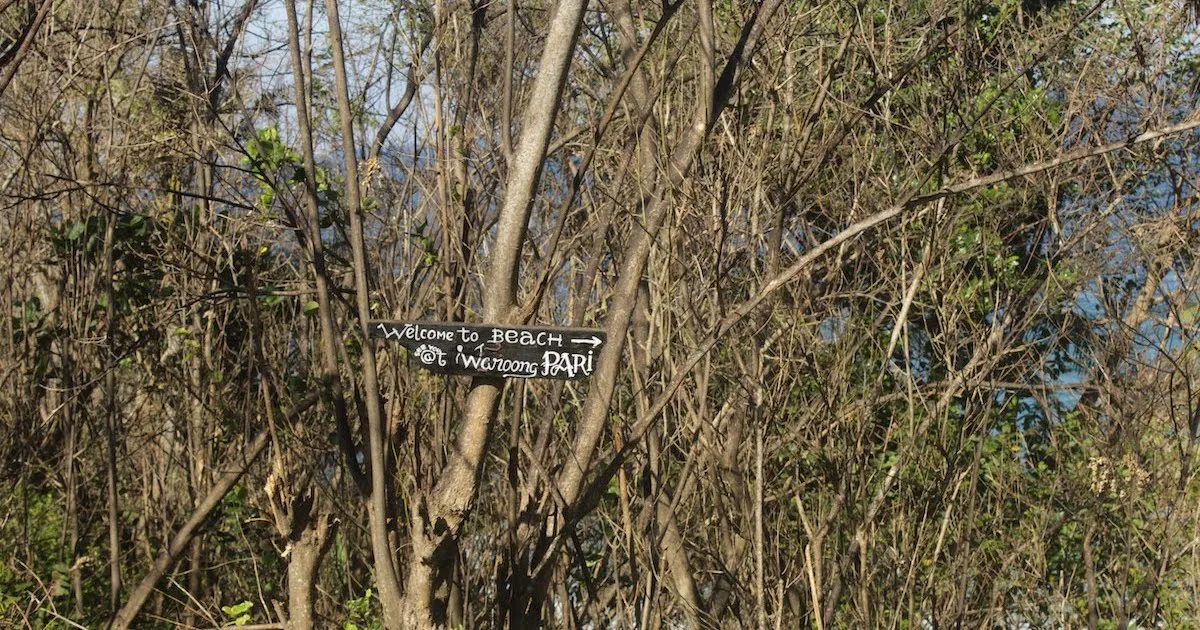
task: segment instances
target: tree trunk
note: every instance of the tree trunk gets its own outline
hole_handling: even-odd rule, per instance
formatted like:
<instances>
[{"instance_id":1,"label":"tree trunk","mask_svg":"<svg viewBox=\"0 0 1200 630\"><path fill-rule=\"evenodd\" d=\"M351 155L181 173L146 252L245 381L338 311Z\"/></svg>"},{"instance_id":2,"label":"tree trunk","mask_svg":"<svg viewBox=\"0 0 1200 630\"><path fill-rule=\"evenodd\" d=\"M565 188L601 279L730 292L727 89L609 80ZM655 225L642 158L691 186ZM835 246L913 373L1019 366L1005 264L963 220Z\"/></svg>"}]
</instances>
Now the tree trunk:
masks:
<instances>
[{"instance_id":1,"label":"tree trunk","mask_svg":"<svg viewBox=\"0 0 1200 630\"><path fill-rule=\"evenodd\" d=\"M503 379L475 378L472 383L458 437L458 443L432 492L413 507L410 536L412 547L406 586L403 628L444 626L449 582L457 552L457 535L474 499L491 428L496 418ZM507 323L516 313L519 264L532 206L579 29L587 4L586 0L561 0L555 11L528 105L525 128L510 167L504 203L497 222L497 234L486 278L484 297L484 320L494 323Z\"/></svg>"},{"instance_id":2,"label":"tree trunk","mask_svg":"<svg viewBox=\"0 0 1200 630\"><path fill-rule=\"evenodd\" d=\"M397 570L390 540L388 490L392 478L388 464L388 448L390 441L382 414L374 340L367 334L367 321L370 316L369 303L368 261L365 249L358 165L353 132L354 119L350 102L337 0L325 0L336 85L336 92L343 144L342 149L346 171L346 188L351 227L351 241L358 322L362 343L362 368L369 439L370 491L369 505L370 533L377 581L385 626L394 628L402 604ZM307 150L311 152L311 140Z\"/></svg>"},{"instance_id":3,"label":"tree trunk","mask_svg":"<svg viewBox=\"0 0 1200 630\"><path fill-rule=\"evenodd\" d=\"M287 630L311 630L314 626L314 615L317 574L323 556L331 540L332 520L328 513L317 516L317 523L304 528L296 539L291 542L288 569L288 618L286 626Z\"/></svg>"},{"instance_id":4,"label":"tree trunk","mask_svg":"<svg viewBox=\"0 0 1200 630\"><path fill-rule=\"evenodd\" d=\"M114 341L115 325L115 300L113 282L114 266L114 230L115 214L110 214L106 220L104 247L104 286L106 301L106 340L103 365L105 370L106 460L108 499L108 530L110 583L109 596L110 610L116 611L120 601L121 581L120 552L119 494L117 468L117 436L120 426L116 403L116 369Z\"/></svg>"}]
</instances>

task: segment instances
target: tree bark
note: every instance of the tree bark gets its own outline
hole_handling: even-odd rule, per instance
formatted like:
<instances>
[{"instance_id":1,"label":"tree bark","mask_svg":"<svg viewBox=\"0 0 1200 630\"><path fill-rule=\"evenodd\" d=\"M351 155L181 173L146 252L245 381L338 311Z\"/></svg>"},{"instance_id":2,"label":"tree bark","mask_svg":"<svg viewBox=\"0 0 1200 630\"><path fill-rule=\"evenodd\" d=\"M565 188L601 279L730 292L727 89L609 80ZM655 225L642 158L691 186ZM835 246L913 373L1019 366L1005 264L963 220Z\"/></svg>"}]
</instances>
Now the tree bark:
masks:
<instances>
[{"instance_id":1,"label":"tree bark","mask_svg":"<svg viewBox=\"0 0 1200 630\"><path fill-rule=\"evenodd\" d=\"M288 618L286 626L287 630L310 630L315 627L314 620L314 613L317 577L319 566L331 540L332 520L329 514L320 514L316 517L317 523L306 523L299 535L291 543L288 567ZM309 520L306 514L304 520Z\"/></svg>"},{"instance_id":2,"label":"tree bark","mask_svg":"<svg viewBox=\"0 0 1200 630\"><path fill-rule=\"evenodd\" d=\"M395 627L400 613L401 597L398 576L389 539L388 516L388 485L391 479L386 448L390 443L382 415L374 340L367 333L367 321L370 316L369 303L368 262L365 250L358 165L353 132L354 117L350 105L340 22L337 0L325 0L336 85L336 93L343 145L342 150L346 172L347 203L351 222L351 240L358 321L362 344L362 364L369 438L370 491L369 508L370 531L377 581L385 626Z\"/></svg>"},{"instance_id":3,"label":"tree bark","mask_svg":"<svg viewBox=\"0 0 1200 630\"><path fill-rule=\"evenodd\" d=\"M108 493L108 518L110 585L110 609L116 611L120 601L121 584L119 502L117 463L117 435L120 423L116 405L116 369L114 341L115 323L115 299L113 283L114 265L114 230L115 214L110 214L106 221L104 247L104 287L106 302L106 343L104 348L106 437L106 466Z\"/></svg>"},{"instance_id":4,"label":"tree bark","mask_svg":"<svg viewBox=\"0 0 1200 630\"><path fill-rule=\"evenodd\" d=\"M82 574L79 564L81 547L80 542L79 489L75 460L78 447L79 419L73 403L68 402L64 407L66 430L63 458L65 483L68 536L70 570L73 598L73 611L76 618L82 618L84 613L84 598ZM63 356L63 380L66 392L72 391L72 364L68 350Z\"/></svg>"},{"instance_id":5,"label":"tree bark","mask_svg":"<svg viewBox=\"0 0 1200 630\"><path fill-rule=\"evenodd\" d=\"M411 509L411 550L405 597L404 628L419 628L445 625L447 586L456 553L458 532L473 502L491 429L497 414L502 379L475 378L471 387L455 447L432 492ZM534 199L587 0L561 0L555 10L526 112L526 123L509 172L504 202L497 223L497 234L484 284L484 321L505 324L516 314L518 267Z\"/></svg>"}]
</instances>

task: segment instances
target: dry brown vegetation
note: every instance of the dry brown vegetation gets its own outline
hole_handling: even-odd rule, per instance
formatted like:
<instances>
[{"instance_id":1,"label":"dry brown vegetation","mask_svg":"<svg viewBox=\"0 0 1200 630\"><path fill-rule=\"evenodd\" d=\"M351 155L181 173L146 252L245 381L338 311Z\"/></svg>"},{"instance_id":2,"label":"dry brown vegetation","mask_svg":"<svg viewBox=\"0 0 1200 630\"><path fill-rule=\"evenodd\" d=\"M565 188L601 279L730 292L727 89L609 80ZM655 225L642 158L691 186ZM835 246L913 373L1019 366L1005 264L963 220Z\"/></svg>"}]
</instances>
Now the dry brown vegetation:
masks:
<instances>
[{"instance_id":1,"label":"dry brown vegetation","mask_svg":"<svg viewBox=\"0 0 1200 630\"><path fill-rule=\"evenodd\" d=\"M1061 0L534 2L0 0L0 625L23 627L682 627L1190 627L1200 604L1200 497L1195 458L1200 431L1198 134L1195 3ZM586 382L444 377L418 371L400 347L366 338L368 318L604 327L610 340Z\"/></svg>"}]
</instances>

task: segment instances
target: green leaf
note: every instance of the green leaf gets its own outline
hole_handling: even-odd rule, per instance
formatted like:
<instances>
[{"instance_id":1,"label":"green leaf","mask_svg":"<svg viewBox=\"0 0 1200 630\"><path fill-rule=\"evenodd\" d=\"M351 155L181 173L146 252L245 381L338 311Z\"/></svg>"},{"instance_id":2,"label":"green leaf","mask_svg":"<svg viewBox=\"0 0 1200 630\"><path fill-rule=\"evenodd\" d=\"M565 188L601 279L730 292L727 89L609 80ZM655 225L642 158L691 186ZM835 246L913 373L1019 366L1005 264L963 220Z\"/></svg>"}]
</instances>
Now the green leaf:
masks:
<instances>
[{"instance_id":1,"label":"green leaf","mask_svg":"<svg viewBox=\"0 0 1200 630\"><path fill-rule=\"evenodd\" d=\"M310 300L303 305L302 311L304 315L310 317L314 315L318 311L319 307L318 302Z\"/></svg>"},{"instance_id":2,"label":"green leaf","mask_svg":"<svg viewBox=\"0 0 1200 630\"><path fill-rule=\"evenodd\" d=\"M72 224L65 237L70 241L76 241L86 232L86 222L77 222Z\"/></svg>"},{"instance_id":3,"label":"green leaf","mask_svg":"<svg viewBox=\"0 0 1200 630\"><path fill-rule=\"evenodd\" d=\"M246 625L251 619L249 612L253 607L253 603L249 601L245 601L231 606L223 606L222 609L226 616L233 620L233 625L238 626Z\"/></svg>"},{"instance_id":4,"label":"green leaf","mask_svg":"<svg viewBox=\"0 0 1200 630\"><path fill-rule=\"evenodd\" d=\"M1180 310L1179 319L1181 324L1187 326L1194 325L1200 318L1200 302L1185 306Z\"/></svg>"}]
</instances>

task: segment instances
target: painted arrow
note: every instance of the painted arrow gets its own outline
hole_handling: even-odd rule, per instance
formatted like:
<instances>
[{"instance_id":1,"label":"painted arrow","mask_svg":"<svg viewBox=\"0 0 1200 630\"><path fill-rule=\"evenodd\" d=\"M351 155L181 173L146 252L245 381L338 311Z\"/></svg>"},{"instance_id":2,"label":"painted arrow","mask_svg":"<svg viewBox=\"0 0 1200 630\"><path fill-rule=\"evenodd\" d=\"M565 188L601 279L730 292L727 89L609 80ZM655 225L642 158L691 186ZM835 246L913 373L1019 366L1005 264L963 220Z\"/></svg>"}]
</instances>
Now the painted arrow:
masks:
<instances>
[{"instance_id":1,"label":"painted arrow","mask_svg":"<svg viewBox=\"0 0 1200 630\"><path fill-rule=\"evenodd\" d=\"M593 335L592 337L580 339L572 339L570 343L578 343L589 344L592 348L596 348L604 342L601 339Z\"/></svg>"}]
</instances>

